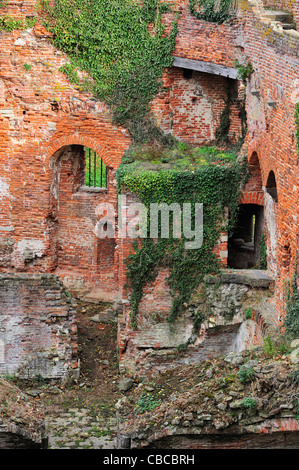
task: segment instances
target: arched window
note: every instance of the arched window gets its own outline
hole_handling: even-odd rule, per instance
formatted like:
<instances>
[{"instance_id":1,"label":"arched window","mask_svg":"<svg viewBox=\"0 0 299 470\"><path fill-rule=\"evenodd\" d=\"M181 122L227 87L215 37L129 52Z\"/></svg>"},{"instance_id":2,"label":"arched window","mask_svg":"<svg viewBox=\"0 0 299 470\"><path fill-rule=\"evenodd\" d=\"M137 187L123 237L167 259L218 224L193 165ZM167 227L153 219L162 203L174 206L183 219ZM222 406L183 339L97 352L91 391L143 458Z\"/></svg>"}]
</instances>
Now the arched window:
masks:
<instances>
[{"instance_id":1,"label":"arched window","mask_svg":"<svg viewBox=\"0 0 299 470\"><path fill-rule=\"evenodd\" d=\"M273 198L275 202L278 202L278 198L276 181L274 172L271 170L269 174L266 186L266 192Z\"/></svg>"},{"instance_id":2,"label":"arched window","mask_svg":"<svg viewBox=\"0 0 299 470\"><path fill-rule=\"evenodd\" d=\"M249 190L253 190L260 191L262 190L262 178L260 166L258 156L256 152L255 153L254 151L249 160L250 181L251 181L250 187Z\"/></svg>"},{"instance_id":3,"label":"arched window","mask_svg":"<svg viewBox=\"0 0 299 470\"><path fill-rule=\"evenodd\" d=\"M103 161L96 152L91 149L87 147L84 147L85 157L85 174L84 185L90 187L107 188L108 175L108 171L106 166Z\"/></svg>"}]
</instances>

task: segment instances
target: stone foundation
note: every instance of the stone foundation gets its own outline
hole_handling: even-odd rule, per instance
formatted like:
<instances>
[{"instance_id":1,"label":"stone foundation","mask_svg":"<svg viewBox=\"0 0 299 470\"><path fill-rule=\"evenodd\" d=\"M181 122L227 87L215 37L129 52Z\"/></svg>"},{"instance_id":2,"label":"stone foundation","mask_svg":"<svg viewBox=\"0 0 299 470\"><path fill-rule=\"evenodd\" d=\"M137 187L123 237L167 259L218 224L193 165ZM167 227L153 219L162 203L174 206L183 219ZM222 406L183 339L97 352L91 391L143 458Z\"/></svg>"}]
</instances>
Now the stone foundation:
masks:
<instances>
[{"instance_id":1,"label":"stone foundation","mask_svg":"<svg viewBox=\"0 0 299 470\"><path fill-rule=\"evenodd\" d=\"M161 272L153 284L147 287L137 317L137 329L130 328L130 305L128 301L124 305L124 313L119 319L119 342L120 364L121 370L140 376L149 375L175 367L181 364L195 364L204 360L208 357L242 351L251 346L263 344L263 336L267 334L274 322L275 312L272 293L273 283L271 279L265 272L257 270L223 270L220 276L207 276L193 296L186 309L184 314L173 323L169 323L168 319L171 303L171 297L166 282L167 272Z\"/></svg>"}]
</instances>

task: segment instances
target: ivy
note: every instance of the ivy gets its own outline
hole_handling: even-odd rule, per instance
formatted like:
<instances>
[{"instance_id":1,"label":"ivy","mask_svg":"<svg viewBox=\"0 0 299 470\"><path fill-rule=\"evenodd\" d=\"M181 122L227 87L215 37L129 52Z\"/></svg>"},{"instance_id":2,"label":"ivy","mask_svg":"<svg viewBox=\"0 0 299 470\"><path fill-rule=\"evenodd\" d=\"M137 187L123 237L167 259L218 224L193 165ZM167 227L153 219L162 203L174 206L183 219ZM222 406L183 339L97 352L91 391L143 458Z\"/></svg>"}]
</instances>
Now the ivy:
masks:
<instances>
[{"instance_id":1,"label":"ivy","mask_svg":"<svg viewBox=\"0 0 299 470\"><path fill-rule=\"evenodd\" d=\"M286 305L286 314L283 325L286 331L286 335L292 339L299 338L299 292L297 284L298 278L297 269L295 266L295 271L290 284L286 287L285 291Z\"/></svg>"},{"instance_id":2,"label":"ivy","mask_svg":"<svg viewBox=\"0 0 299 470\"><path fill-rule=\"evenodd\" d=\"M232 17L233 8L233 4L232 0L189 0L189 7L191 14L195 16L196 18L204 20L208 22L212 22L216 23L221 24L228 20Z\"/></svg>"},{"instance_id":3,"label":"ivy","mask_svg":"<svg viewBox=\"0 0 299 470\"><path fill-rule=\"evenodd\" d=\"M237 59L234 62L234 66L237 71L237 77L238 79L243 81L244 83L249 78L254 71L254 70L251 63L249 61L246 65L242 65Z\"/></svg>"},{"instance_id":4,"label":"ivy","mask_svg":"<svg viewBox=\"0 0 299 470\"><path fill-rule=\"evenodd\" d=\"M11 17L7 15L4 16L0 16L0 30L4 30L5 31L10 32L17 29L22 30L33 27L37 21L37 17L27 18L25 20L12 17Z\"/></svg>"},{"instance_id":5,"label":"ivy","mask_svg":"<svg viewBox=\"0 0 299 470\"><path fill-rule=\"evenodd\" d=\"M127 0L56 0L53 9L44 1L43 8L45 25L52 32L55 46L68 54L70 61L63 69L72 82L91 92L98 98L106 102L112 111L114 122L127 128L134 142L155 141L163 141L167 145L167 137L155 126L155 121L150 112L150 103L161 87L161 79L165 69L172 66L173 61L172 52L174 48L178 22L174 20L170 33L167 35L162 20L162 15L169 10L169 6L157 0L146 0L142 2ZM88 76L82 76L81 71L87 72Z\"/></svg>"},{"instance_id":6,"label":"ivy","mask_svg":"<svg viewBox=\"0 0 299 470\"><path fill-rule=\"evenodd\" d=\"M220 123L218 128L216 129L215 134L217 144L222 144L229 143L229 134L231 122L230 116L231 112L231 105L232 101L229 95L228 96L225 103L225 107L222 112L220 118Z\"/></svg>"},{"instance_id":7,"label":"ivy","mask_svg":"<svg viewBox=\"0 0 299 470\"><path fill-rule=\"evenodd\" d=\"M231 108L233 101L230 90L228 87L227 96L225 102L225 106L220 116L220 122L215 132L215 138L217 145L225 145L229 147L232 147L229 134L230 130L231 122ZM241 121L242 131L241 135L235 145L236 149L240 150L244 142L247 132L247 115L245 107L245 100L240 103L239 113L239 117Z\"/></svg>"},{"instance_id":8,"label":"ivy","mask_svg":"<svg viewBox=\"0 0 299 470\"><path fill-rule=\"evenodd\" d=\"M219 262L213 251L219 237L220 231L224 226L222 219L224 207L228 207L230 214L230 223L225 227L231 231L236 219L240 189L240 182L246 177L245 164L238 161L221 161L221 157L225 156L223 152L218 150L219 159L217 164L213 158L217 153L217 149L213 148L210 151L210 162L207 148L207 160L191 169L173 168L154 170L142 170L142 166L135 163L131 164L122 164L117 171L117 175L119 188L125 188L136 194L148 209L149 214L150 203L180 203L190 203L194 211L195 203L203 203L204 210L203 225L203 243L200 248L192 249L185 249L186 238L174 239L170 230L170 239L158 237L157 241L149 237L133 242L134 251L127 259L127 278L130 289L131 315L132 326L136 327L136 317L138 313L138 309L146 284L153 281L161 268L168 268L170 273L167 280L173 300L168 321L173 322L183 311L192 294L202 281L206 274L219 271Z\"/></svg>"},{"instance_id":9,"label":"ivy","mask_svg":"<svg viewBox=\"0 0 299 470\"><path fill-rule=\"evenodd\" d=\"M263 270L267 270L267 247L266 243L265 234L263 231L260 238L260 254L259 259L258 268Z\"/></svg>"},{"instance_id":10,"label":"ivy","mask_svg":"<svg viewBox=\"0 0 299 470\"><path fill-rule=\"evenodd\" d=\"M37 17L34 16L30 17L29 16L25 18L25 20L22 18L17 18L6 14L2 15L0 15L0 30L8 32L10 32L14 30L23 30L25 29L34 27L34 26L37 21ZM8 0L0 0L0 9L5 9L7 6Z\"/></svg>"}]
</instances>

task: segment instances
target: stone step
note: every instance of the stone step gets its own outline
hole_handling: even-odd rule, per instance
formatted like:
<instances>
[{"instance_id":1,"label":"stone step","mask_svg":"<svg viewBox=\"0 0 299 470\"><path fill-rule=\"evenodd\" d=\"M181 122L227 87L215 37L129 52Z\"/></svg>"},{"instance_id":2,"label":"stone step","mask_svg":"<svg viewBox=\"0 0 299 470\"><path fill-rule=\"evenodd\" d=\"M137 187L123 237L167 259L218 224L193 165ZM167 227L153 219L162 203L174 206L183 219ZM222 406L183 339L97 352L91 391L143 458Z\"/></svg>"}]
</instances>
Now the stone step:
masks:
<instances>
[{"instance_id":1,"label":"stone step","mask_svg":"<svg viewBox=\"0 0 299 470\"><path fill-rule=\"evenodd\" d=\"M283 23L292 24L293 22L293 17L292 13L282 11L270 10L265 10L265 12L264 16L269 19L273 21L278 21Z\"/></svg>"},{"instance_id":2,"label":"stone step","mask_svg":"<svg viewBox=\"0 0 299 470\"><path fill-rule=\"evenodd\" d=\"M284 30L289 30L296 29L296 25L293 23L282 23L282 26Z\"/></svg>"}]
</instances>

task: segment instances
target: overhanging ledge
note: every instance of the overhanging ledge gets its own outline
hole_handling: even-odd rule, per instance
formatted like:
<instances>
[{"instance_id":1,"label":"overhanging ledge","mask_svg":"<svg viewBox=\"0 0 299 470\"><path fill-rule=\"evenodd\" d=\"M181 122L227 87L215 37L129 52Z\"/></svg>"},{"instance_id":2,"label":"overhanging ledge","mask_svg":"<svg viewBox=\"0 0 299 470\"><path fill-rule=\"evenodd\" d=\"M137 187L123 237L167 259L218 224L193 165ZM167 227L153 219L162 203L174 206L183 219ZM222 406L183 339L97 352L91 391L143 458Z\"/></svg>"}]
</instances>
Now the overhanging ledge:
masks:
<instances>
[{"instance_id":1,"label":"overhanging ledge","mask_svg":"<svg viewBox=\"0 0 299 470\"><path fill-rule=\"evenodd\" d=\"M186 69L198 71L207 73L211 74L224 76L233 79L237 79L237 72L234 68L216 64L209 62L194 60L186 59L179 57L174 57L173 66Z\"/></svg>"}]
</instances>

